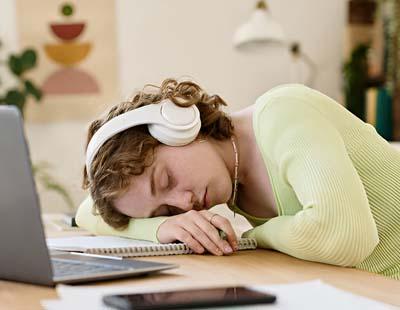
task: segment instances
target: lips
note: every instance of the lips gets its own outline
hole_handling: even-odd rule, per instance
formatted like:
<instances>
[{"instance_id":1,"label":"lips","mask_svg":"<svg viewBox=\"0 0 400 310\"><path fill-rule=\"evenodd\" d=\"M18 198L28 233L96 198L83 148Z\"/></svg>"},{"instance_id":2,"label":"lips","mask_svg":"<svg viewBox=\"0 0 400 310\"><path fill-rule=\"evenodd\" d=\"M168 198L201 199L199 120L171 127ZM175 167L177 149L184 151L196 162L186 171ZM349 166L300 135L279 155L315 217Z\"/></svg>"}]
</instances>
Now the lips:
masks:
<instances>
[{"instance_id":1,"label":"lips","mask_svg":"<svg viewBox=\"0 0 400 310\"><path fill-rule=\"evenodd\" d=\"M207 188L206 188L203 199L203 209L208 209L207 206L207 198L206 200L207 196Z\"/></svg>"}]
</instances>

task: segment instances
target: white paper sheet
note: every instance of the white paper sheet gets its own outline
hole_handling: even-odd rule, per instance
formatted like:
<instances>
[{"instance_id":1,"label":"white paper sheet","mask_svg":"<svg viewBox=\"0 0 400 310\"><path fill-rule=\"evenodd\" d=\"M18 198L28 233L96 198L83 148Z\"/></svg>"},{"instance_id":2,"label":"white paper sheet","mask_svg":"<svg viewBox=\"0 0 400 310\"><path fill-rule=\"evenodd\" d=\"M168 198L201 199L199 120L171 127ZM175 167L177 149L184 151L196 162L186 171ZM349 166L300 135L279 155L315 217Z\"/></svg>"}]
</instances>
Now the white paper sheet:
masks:
<instances>
[{"instance_id":1,"label":"white paper sheet","mask_svg":"<svg viewBox=\"0 0 400 310\"><path fill-rule=\"evenodd\" d=\"M347 310L374 310L399 309L396 307L392 306L338 289L319 280L305 282L288 284L257 286L250 286L254 289L267 292L271 292L277 296L277 302L273 305L263 305L240 307L240 309L271 309L288 310L297 309L318 310L322 309L327 310L334 309ZM68 309L98 309L100 310L109 309L102 304L102 296L109 294L134 293L164 291L168 289L155 289L151 286L143 286L139 288L133 288L128 285L122 286L102 286L90 287L78 286L58 285L56 290L61 300L42 300L42 306L46 309L51 310L55 309L59 310ZM239 309L236 307L227 307L223 309ZM169 287L168 291L175 288Z\"/></svg>"},{"instance_id":2,"label":"white paper sheet","mask_svg":"<svg viewBox=\"0 0 400 310\"><path fill-rule=\"evenodd\" d=\"M146 246L159 245L149 241L137 240L119 237L109 236L74 236L76 237L53 238L47 238L46 240L47 244L50 249L80 250L82 251L86 249L97 248L120 248L140 246Z\"/></svg>"}]
</instances>

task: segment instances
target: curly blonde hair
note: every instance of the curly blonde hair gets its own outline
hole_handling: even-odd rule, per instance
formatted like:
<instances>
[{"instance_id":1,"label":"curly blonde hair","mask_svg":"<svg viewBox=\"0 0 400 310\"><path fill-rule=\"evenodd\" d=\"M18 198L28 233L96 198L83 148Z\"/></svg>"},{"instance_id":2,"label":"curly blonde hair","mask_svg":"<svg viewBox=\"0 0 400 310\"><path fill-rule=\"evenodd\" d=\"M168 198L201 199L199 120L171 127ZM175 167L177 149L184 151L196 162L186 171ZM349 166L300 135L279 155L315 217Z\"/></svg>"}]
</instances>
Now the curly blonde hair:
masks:
<instances>
[{"instance_id":1,"label":"curly blonde hair","mask_svg":"<svg viewBox=\"0 0 400 310\"><path fill-rule=\"evenodd\" d=\"M133 176L142 174L146 168L152 164L154 157L154 150L161 143L150 135L146 125L140 125L128 129L113 136L103 144L92 161L89 179L85 166L83 172L83 188L89 190L94 202L94 213L100 215L106 223L117 229L123 229L128 225L130 217L119 212L113 206L113 201L127 190ZM217 95L210 96L198 85L191 81L185 81L179 82L175 79L165 79L160 87L156 86L157 92L145 92L146 87L155 85L149 84L135 94L132 99L112 107L106 116L92 122L88 130L86 147L92 137L99 128L111 119L121 114L146 105L159 103L165 99L169 99L179 106L186 107L196 104L200 112L201 123L200 136L205 137L210 137L220 140L229 139L233 133L233 125L230 118L219 108L226 105L225 101Z\"/></svg>"}]
</instances>

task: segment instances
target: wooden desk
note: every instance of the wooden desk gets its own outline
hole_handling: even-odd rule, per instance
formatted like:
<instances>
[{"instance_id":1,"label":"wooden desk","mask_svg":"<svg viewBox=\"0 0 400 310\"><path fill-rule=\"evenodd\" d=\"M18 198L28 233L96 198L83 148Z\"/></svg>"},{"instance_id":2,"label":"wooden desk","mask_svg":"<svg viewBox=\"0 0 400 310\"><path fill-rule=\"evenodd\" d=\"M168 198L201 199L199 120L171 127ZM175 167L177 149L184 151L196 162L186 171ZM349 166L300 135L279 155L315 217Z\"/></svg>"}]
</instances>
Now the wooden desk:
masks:
<instances>
[{"instance_id":1,"label":"wooden desk","mask_svg":"<svg viewBox=\"0 0 400 310\"><path fill-rule=\"evenodd\" d=\"M287 283L318 279L342 289L391 304L400 306L400 281L394 280L370 273L352 269L304 261L274 251L262 250L242 251L230 256L217 257L209 255L189 255L140 258L144 260L152 260L179 264L179 268L148 276L120 280L101 282L92 285L99 285L128 284L133 287L148 285L157 288L188 288L197 286L222 285ZM40 299L52 299L57 298L55 289L51 288L5 281L0 281L0 309L40 309ZM51 234L52 235L71 235L71 232Z\"/></svg>"}]
</instances>

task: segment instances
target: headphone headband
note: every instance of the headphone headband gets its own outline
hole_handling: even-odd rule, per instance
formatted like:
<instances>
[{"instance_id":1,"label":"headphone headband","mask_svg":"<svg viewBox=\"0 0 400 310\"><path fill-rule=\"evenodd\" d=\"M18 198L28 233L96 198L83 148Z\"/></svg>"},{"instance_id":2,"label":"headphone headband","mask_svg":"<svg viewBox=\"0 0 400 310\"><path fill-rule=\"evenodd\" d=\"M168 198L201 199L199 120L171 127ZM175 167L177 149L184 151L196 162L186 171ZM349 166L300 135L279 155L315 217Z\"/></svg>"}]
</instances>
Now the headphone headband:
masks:
<instances>
[{"instance_id":1,"label":"headphone headband","mask_svg":"<svg viewBox=\"0 0 400 310\"><path fill-rule=\"evenodd\" d=\"M93 160L98 151L105 142L113 136L129 128L140 125L147 124L150 134L159 141L170 146L180 146L188 144L196 138L201 127L200 114L198 108L194 105L187 107L179 107L170 100L167 99L157 104L152 104L132 110L114 117L101 126L92 137L87 147L86 154L86 167L88 176L90 176L90 168Z\"/></svg>"}]
</instances>

